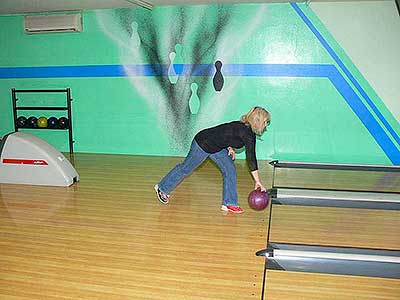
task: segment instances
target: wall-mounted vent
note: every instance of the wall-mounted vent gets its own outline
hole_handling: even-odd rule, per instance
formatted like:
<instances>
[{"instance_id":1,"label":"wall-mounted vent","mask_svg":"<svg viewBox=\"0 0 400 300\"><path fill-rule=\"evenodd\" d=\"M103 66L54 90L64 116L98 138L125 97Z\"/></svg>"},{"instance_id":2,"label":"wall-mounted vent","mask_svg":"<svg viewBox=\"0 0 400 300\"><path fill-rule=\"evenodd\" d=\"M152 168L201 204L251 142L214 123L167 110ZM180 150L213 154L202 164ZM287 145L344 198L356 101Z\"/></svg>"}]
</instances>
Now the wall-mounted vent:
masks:
<instances>
[{"instance_id":1,"label":"wall-mounted vent","mask_svg":"<svg viewBox=\"0 0 400 300\"><path fill-rule=\"evenodd\" d=\"M69 32L82 32L82 16L79 12L75 14L57 14L39 15L25 16L24 21L24 28L25 32L29 34L46 33Z\"/></svg>"}]
</instances>

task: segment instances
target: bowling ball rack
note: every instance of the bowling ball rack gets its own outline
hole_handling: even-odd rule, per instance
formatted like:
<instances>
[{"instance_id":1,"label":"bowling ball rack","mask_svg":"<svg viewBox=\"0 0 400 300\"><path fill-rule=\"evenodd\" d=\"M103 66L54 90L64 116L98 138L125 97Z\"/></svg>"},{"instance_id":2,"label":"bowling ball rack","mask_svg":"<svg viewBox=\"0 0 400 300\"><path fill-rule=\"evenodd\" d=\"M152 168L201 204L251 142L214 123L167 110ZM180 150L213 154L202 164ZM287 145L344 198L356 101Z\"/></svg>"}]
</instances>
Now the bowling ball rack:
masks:
<instances>
[{"instance_id":1,"label":"bowling ball rack","mask_svg":"<svg viewBox=\"0 0 400 300\"><path fill-rule=\"evenodd\" d=\"M71 105L72 101L71 92L70 88L62 89L18 89L12 88L11 92L12 96L13 109L14 125L14 129L16 133L21 129L48 130L64 130L68 131L69 149L70 154L73 154L74 150L74 145L72 123L72 107ZM26 126L22 127L18 126L18 120L21 111L66 111L66 117L61 117L67 120L67 126L63 127L58 126L56 127L37 127L30 127ZM17 98L22 94L36 94L41 96L41 98L43 94L47 94L51 93L60 93L65 94L65 106L23 106L18 105L18 101L24 101Z\"/></svg>"}]
</instances>

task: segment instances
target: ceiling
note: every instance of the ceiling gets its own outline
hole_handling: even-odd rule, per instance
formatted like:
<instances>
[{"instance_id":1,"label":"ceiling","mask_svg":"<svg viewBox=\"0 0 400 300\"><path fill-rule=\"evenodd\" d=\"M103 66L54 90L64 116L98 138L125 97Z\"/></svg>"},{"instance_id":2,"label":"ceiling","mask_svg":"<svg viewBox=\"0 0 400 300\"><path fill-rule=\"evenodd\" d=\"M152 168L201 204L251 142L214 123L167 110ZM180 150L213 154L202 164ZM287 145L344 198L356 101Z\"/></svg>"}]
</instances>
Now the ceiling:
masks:
<instances>
[{"instance_id":1,"label":"ceiling","mask_svg":"<svg viewBox=\"0 0 400 300\"><path fill-rule=\"evenodd\" d=\"M186 0L0 0L0 15L19 14L35 13L59 11L89 10L113 8L126 8L142 6L151 9L152 7L168 5L189 5L227 3L245 3L288 2L291 0L210 0L194 0L190 1ZM336 0L312 0L312 2L332 2ZM305 2L305 0L296 0L293 2ZM337 0L336 1L344 2L347 0ZM365 2L369 0L361 0Z\"/></svg>"}]
</instances>

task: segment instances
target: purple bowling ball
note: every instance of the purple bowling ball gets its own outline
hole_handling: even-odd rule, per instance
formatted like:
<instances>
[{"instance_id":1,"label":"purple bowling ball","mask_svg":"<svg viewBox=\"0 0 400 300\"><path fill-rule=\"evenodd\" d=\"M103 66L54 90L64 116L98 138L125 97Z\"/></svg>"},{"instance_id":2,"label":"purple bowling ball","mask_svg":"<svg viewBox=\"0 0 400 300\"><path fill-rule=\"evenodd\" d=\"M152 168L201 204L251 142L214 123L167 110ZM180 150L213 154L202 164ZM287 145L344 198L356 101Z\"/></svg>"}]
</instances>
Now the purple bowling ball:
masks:
<instances>
[{"instance_id":1,"label":"purple bowling ball","mask_svg":"<svg viewBox=\"0 0 400 300\"><path fill-rule=\"evenodd\" d=\"M249 193L248 199L248 203L251 208L257 211L259 211L263 210L268 206L269 200L269 194L258 189L257 190L253 190L253 191Z\"/></svg>"}]
</instances>

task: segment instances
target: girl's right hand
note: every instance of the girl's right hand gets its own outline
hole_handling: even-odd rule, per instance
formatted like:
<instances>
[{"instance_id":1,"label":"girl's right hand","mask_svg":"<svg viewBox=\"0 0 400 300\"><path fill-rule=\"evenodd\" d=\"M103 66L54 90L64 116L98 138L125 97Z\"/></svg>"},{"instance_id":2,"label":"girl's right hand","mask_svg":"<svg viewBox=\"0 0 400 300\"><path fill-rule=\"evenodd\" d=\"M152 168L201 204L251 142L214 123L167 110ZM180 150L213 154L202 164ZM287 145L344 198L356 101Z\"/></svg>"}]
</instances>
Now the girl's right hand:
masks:
<instances>
[{"instance_id":1,"label":"girl's right hand","mask_svg":"<svg viewBox=\"0 0 400 300\"><path fill-rule=\"evenodd\" d=\"M228 156L231 156L232 160L235 160L235 152L233 148L232 147L228 147Z\"/></svg>"}]
</instances>

